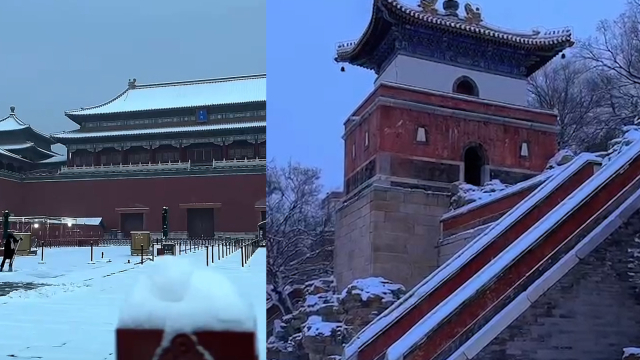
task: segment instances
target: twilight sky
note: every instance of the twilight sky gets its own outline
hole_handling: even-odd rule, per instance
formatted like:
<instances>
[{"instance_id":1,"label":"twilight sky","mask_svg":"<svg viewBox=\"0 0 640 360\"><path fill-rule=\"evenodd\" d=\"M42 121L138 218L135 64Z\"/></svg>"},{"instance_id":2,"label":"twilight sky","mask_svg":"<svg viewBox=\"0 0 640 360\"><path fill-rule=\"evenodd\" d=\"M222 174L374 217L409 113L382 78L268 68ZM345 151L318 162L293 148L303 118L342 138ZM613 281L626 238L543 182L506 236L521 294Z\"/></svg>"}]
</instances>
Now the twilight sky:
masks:
<instances>
[{"instance_id":1,"label":"twilight sky","mask_svg":"<svg viewBox=\"0 0 640 360\"><path fill-rule=\"evenodd\" d=\"M323 169L323 181L329 191L342 188L343 170L343 143L341 138L344 120L373 88L374 73L349 66L344 74L339 71L340 65L333 62L336 42L357 39L365 28L371 15L372 0L325 0L320 2L300 1L269 1L267 8L267 64L269 101L268 106L268 156L283 164L290 160ZM512 30L529 30L535 27L550 29L571 26L579 39L593 34L599 20L617 16L624 9L624 0L612 0L602 7L588 7L584 1L572 0L539 0L534 2L495 0L476 0L483 12L483 16L488 23ZM419 0L404 0L408 4L417 4Z\"/></svg>"},{"instance_id":2,"label":"twilight sky","mask_svg":"<svg viewBox=\"0 0 640 360\"><path fill-rule=\"evenodd\" d=\"M64 111L99 104L109 100L125 89L129 78L137 78L139 84L261 73L266 72L266 0L179 0L1 0L0 7L2 18L2 35L0 41L0 119L8 115L10 105L16 106L17 117L46 133L73 129L78 127L64 116ZM64 147L57 145L55 151L64 151Z\"/></svg>"}]
</instances>

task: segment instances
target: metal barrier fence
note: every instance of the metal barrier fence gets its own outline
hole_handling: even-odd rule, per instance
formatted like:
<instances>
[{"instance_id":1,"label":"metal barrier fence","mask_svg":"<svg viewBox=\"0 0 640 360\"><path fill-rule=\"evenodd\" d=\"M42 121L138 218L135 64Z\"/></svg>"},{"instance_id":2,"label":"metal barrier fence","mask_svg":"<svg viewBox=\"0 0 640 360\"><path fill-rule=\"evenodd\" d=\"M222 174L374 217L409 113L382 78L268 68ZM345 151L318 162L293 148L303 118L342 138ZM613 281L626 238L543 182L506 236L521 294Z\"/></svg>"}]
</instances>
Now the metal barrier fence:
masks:
<instances>
[{"instance_id":1,"label":"metal barrier fence","mask_svg":"<svg viewBox=\"0 0 640 360\"><path fill-rule=\"evenodd\" d=\"M216 261L219 261L236 252L240 251L241 266L245 266L257 250L259 248L264 246L264 239L220 237L214 238L179 238L153 239L152 243L158 247L168 243L175 244L175 255L180 255L202 250L206 250L206 255L207 267L210 261L213 265ZM88 238L79 238L77 239L53 239L41 241L36 241L35 246L41 249L41 262L44 263L44 248L79 247L90 247L90 263L94 262L94 247L123 246L131 246L131 239L110 239ZM144 254L145 256L144 247L143 245L140 252L141 260L140 264L145 263ZM155 246L151 253L151 261L155 256Z\"/></svg>"},{"instance_id":2,"label":"metal barrier fence","mask_svg":"<svg viewBox=\"0 0 640 360\"><path fill-rule=\"evenodd\" d=\"M98 247L119 246L131 246L131 238L115 239L91 238L74 238L72 239L59 239L37 240L35 246L40 247L43 245L48 248L67 247L89 247L93 245ZM249 240L245 238L217 237L213 238L179 238L153 239L152 242L157 245L164 243L174 243L184 249L197 247L197 248L225 243L232 243Z\"/></svg>"}]
</instances>

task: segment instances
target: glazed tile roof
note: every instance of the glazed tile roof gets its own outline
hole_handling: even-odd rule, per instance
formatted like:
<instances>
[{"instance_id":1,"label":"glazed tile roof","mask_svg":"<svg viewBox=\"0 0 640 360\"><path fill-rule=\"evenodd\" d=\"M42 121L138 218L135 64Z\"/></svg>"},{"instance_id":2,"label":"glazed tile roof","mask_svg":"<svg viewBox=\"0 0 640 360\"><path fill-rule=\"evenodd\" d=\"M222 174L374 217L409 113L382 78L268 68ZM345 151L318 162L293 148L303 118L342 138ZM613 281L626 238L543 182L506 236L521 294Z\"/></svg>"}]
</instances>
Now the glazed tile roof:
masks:
<instances>
[{"instance_id":1,"label":"glazed tile roof","mask_svg":"<svg viewBox=\"0 0 640 360\"><path fill-rule=\"evenodd\" d=\"M10 114L10 115L1 120L0 121L0 131L10 131L23 129L29 127L29 125L28 125L22 121L14 114Z\"/></svg>"},{"instance_id":2,"label":"glazed tile roof","mask_svg":"<svg viewBox=\"0 0 640 360\"><path fill-rule=\"evenodd\" d=\"M24 122L16 116L14 112L14 108L12 106L12 112L6 117L0 120L0 132L5 131L12 131L26 129L30 130L34 133L39 137L44 139L52 144L56 143L47 135L33 128L29 125Z\"/></svg>"},{"instance_id":3,"label":"glazed tile roof","mask_svg":"<svg viewBox=\"0 0 640 360\"><path fill-rule=\"evenodd\" d=\"M30 161L10 152L10 151L0 148L0 155L4 155L10 157L21 160L25 162L30 162Z\"/></svg>"},{"instance_id":4,"label":"glazed tile roof","mask_svg":"<svg viewBox=\"0 0 640 360\"><path fill-rule=\"evenodd\" d=\"M372 30L377 13L383 8L410 22L419 23L428 26L440 28L444 30L455 31L471 35L494 39L503 42L526 47L537 48L544 48L562 45L569 46L573 44L572 35L572 30L568 28L544 31L534 30L530 32L516 32L489 25L483 22L477 23L469 22L464 17L450 16L438 11L427 12L419 8L408 6L397 0L374 0L374 8L372 18L367 29L359 40L343 42L337 45L337 60L340 61L351 53L357 51L358 47L365 41Z\"/></svg>"},{"instance_id":5,"label":"glazed tile roof","mask_svg":"<svg viewBox=\"0 0 640 360\"><path fill-rule=\"evenodd\" d=\"M220 124L213 124L160 128L136 129L124 130L102 131L88 132L74 131L57 133L50 136L55 139L70 139L93 138L138 135L166 134L173 133L183 133L199 131L224 130L229 129L244 129L266 127L266 121L259 121L257 122L247 122Z\"/></svg>"},{"instance_id":6,"label":"glazed tile roof","mask_svg":"<svg viewBox=\"0 0 640 360\"><path fill-rule=\"evenodd\" d=\"M57 155L53 157L45 160L40 161L37 163L47 163L66 162L67 160L67 155Z\"/></svg>"},{"instance_id":7,"label":"glazed tile roof","mask_svg":"<svg viewBox=\"0 0 640 360\"><path fill-rule=\"evenodd\" d=\"M26 142L24 143L16 144L0 145L0 149L11 151L12 150L20 150L30 148L34 148L44 154L52 156L60 156L60 154L40 148L33 143L31 142Z\"/></svg>"},{"instance_id":8,"label":"glazed tile roof","mask_svg":"<svg viewBox=\"0 0 640 360\"><path fill-rule=\"evenodd\" d=\"M188 81L161 83L142 85L135 85L135 78L129 87L113 99L100 105L68 111L64 112L66 116L123 113L141 111L186 108L202 106L236 104L266 101L266 74L256 75Z\"/></svg>"}]
</instances>

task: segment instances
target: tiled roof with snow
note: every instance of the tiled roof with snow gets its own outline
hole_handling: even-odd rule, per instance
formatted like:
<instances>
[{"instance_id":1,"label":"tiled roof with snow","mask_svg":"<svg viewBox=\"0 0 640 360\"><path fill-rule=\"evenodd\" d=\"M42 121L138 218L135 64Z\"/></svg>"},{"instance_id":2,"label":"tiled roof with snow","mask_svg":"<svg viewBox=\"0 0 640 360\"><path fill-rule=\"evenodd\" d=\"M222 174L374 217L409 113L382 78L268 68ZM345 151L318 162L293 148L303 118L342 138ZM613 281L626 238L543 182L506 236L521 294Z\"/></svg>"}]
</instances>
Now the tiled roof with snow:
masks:
<instances>
[{"instance_id":1,"label":"tiled roof with snow","mask_svg":"<svg viewBox=\"0 0 640 360\"><path fill-rule=\"evenodd\" d=\"M0 120L0 132L7 131L12 131L25 129L29 129L42 138L52 143L54 143L48 135L36 130L18 118L14 112L15 108L11 107L11 112L8 116Z\"/></svg>"},{"instance_id":2,"label":"tiled roof with snow","mask_svg":"<svg viewBox=\"0 0 640 360\"><path fill-rule=\"evenodd\" d=\"M47 155L54 156L60 156L60 154L40 148L33 143L31 142L24 142L26 143L12 144L4 145L0 145L0 149L9 150L7 151L16 150L20 150L30 148L34 148L40 152Z\"/></svg>"},{"instance_id":3,"label":"tiled roof with snow","mask_svg":"<svg viewBox=\"0 0 640 360\"><path fill-rule=\"evenodd\" d=\"M10 115L0 120L0 131L10 131L23 129L29 127L29 125L28 125L19 119L15 114L11 113Z\"/></svg>"},{"instance_id":4,"label":"tiled roof with snow","mask_svg":"<svg viewBox=\"0 0 640 360\"><path fill-rule=\"evenodd\" d=\"M65 155L58 155L48 159L37 162L40 163L49 163L66 162L67 160L67 156Z\"/></svg>"},{"instance_id":5,"label":"tiled roof with snow","mask_svg":"<svg viewBox=\"0 0 640 360\"><path fill-rule=\"evenodd\" d=\"M73 131L57 133L51 135L52 138L61 140L66 139L77 139L90 138L109 137L158 134L183 133L218 130L237 129L245 129L266 127L266 121L260 121L256 122L244 122L220 124L214 124L198 125L175 127L158 128L138 129L103 131L89 132Z\"/></svg>"},{"instance_id":6,"label":"tiled roof with snow","mask_svg":"<svg viewBox=\"0 0 640 360\"><path fill-rule=\"evenodd\" d=\"M405 19L410 23L416 23L445 30L464 33L474 36L479 36L496 40L505 43L528 47L569 46L573 44L571 28L564 28L556 30L523 32L512 31L489 25L483 22L477 23L468 22L464 17L447 15L435 9L428 11L407 5L397 0L374 0L372 19L366 31L359 40L343 42L337 45L337 60L348 58L350 53L357 51L361 44L365 42L369 34L373 33L374 20L378 13L385 12L381 16L385 18L389 17L388 12Z\"/></svg>"},{"instance_id":7,"label":"tiled roof with snow","mask_svg":"<svg viewBox=\"0 0 640 360\"><path fill-rule=\"evenodd\" d=\"M0 155L3 155L17 159L18 159L25 162L30 162L30 161L23 158L22 157L12 153L11 152L0 148Z\"/></svg>"},{"instance_id":8,"label":"tiled roof with snow","mask_svg":"<svg viewBox=\"0 0 640 360\"><path fill-rule=\"evenodd\" d=\"M67 115L86 115L101 114L124 113L140 111L187 108L221 105L261 102L266 101L266 74L256 75L176 82L141 85L132 85L113 99L100 105L68 111L64 112Z\"/></svg>"}]
</instances>

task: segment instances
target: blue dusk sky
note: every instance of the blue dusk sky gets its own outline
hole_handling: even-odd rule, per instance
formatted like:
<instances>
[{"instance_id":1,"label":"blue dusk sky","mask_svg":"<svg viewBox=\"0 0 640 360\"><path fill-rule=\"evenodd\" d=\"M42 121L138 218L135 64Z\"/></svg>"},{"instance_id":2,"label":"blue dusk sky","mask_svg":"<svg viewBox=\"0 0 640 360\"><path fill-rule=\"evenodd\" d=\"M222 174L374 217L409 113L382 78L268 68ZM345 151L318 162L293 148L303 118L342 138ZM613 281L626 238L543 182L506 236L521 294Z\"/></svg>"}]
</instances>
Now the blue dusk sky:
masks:
<instances>
[{"instance_id":1,"label":"blue dusk sky","mask_svg":"<svg viewBox=\"0 0 640 360\"><path fill-rule=\"evenodd\" d=\"M375 76L372 72L347 65L345 73L339 71L341 65L333 62L336 42L359 39L370 18L373 0L325 0L320 2L302 1L268 1L267 12L267 41L268 105L268 156L282 164L290 160L323 169L323 182L328 190L341 189L343 181L343 123L346 118L372 89ZM584 1L572 0L539 0L534 2L495 0L477 0L486 22L509 30L529 30L535 27L550 29L571 26L577 39L593 35L600 20L615 18L624 8L625 0L614 0L607 2L606 6L587 6ZM406 4L415 5L419 0L413 0Z\"/></svg>"},{"instance_id":2,"label":"blue dusk sky","mask_svg":"<svg viewBox=\"0 0 640 360\"><path fill-rule=\"evenodd\" d=\"M181 0L1 0L2 28L0 39L0 118L7 116L11 105L16 106L17 116L41 131L48 133L76 129L76 125L64 116L64 111L101 104L112 99L126 88L128 79L136 77L139 84L252 74L266 72L266 0ZM65 153L66 149L61 145L55 145L54 150Z\"/></svg>"}]
</instances>

